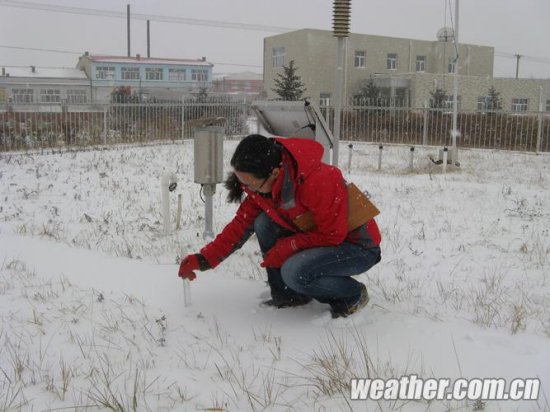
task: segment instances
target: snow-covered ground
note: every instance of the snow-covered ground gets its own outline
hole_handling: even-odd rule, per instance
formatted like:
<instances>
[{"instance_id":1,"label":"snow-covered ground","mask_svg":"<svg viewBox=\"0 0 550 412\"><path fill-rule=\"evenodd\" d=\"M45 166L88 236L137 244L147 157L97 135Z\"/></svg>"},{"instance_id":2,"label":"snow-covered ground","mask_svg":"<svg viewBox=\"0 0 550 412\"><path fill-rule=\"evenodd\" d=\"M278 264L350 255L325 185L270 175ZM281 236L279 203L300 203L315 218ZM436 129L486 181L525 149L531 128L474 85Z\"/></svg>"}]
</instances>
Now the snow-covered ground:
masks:
<instances>
[{"instance_id":1,"label":"snow-covered ground","mask_svg":"<svg viewBox=\"0 0 550 412\"><path fill-rule=\"evenodd\" d=\"M486 151L460 151L461 167L445 173L427 158L435 149L416 149L414 172L409 171L409 149L397 146L385 148L381 172L378 168L378 145L354 144L351 171L347 168L348 146L342 143L340 157L346 175L368 193L383 213L377 218L383 234L383 262L358 278L367 284L371 297L369 306L351 318L332 320L326 306L314 302L302 308L275 310L258 306L269 295L255 238L215 270L200 273L190 285L192 305L184 306L182 281L176 277L179 259L203 246L204 208L197 184L193 183L193 142L54 153L0 154L0 410L136 410L140 411L261 410L333 411L338 410L488 410L550 411L550 156ZM413 373L422 378L540 378L541 386L538 401L351 401L349 386L351 377L399 378ZM183 197L181 229L163 237L159 181L164 172L175 172L180 182L170 197L174 222L178 193ZM214 198L216 232L232 217L237 206L225 204L225 192L220 184ZM226 164L237 142L226 141L225 146Z\"/></svg>"}]
</instances>

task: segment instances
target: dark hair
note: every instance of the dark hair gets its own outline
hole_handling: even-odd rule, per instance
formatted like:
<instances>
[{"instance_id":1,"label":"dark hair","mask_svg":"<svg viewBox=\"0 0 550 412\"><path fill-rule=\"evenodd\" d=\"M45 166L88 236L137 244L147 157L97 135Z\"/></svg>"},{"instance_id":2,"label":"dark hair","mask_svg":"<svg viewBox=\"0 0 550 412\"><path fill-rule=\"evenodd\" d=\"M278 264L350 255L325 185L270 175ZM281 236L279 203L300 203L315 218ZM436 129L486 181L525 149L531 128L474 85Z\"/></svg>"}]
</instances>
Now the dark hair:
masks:
<instances>
[{"instance_id":1,"label":"dark hair","mask_svg":"<svg viewBox=\"0 0 550 412\"><path fill-rule=\"evenodd\" d=\"M232 203L241 203L244 192L242 185L236 177L235 173L232 172L228 174L227 178L224 183L224 187L228 190L227 202Z\"/></svg>"},{"instance_id":2,"label":"dark hair","mask_svg":"<svg viewBox=\"0 0 550 412\"><path fill-rule=\"evenodd\" d=\"M253 134L245 137L238 145L231 159L231 166L237 171L249 173L258 178L267 178L275 168L280 166L282 159L282 147L274 140L258 134Z\"/></svg>"}]
</instances>

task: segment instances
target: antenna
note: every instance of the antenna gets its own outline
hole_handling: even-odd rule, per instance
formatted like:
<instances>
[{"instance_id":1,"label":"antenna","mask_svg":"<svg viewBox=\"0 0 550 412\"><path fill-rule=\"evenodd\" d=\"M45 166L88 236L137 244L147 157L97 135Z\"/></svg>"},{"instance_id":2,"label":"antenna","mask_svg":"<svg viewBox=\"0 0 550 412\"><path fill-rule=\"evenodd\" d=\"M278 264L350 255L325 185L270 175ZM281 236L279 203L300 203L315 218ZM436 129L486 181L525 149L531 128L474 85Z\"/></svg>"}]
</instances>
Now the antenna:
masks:
<instances>
[{"instance_id":1,"label":"antenna","mask_svg":"<svg viewBox=\"0 0 550 412\"><path fill-rule=\"evenodd\" d=\"M441 27L437 32L437 40L440 42L445 42L445 43L453 39L454 39L455 34L453 29L449 27Z\"/></svg>"}]
</instances>

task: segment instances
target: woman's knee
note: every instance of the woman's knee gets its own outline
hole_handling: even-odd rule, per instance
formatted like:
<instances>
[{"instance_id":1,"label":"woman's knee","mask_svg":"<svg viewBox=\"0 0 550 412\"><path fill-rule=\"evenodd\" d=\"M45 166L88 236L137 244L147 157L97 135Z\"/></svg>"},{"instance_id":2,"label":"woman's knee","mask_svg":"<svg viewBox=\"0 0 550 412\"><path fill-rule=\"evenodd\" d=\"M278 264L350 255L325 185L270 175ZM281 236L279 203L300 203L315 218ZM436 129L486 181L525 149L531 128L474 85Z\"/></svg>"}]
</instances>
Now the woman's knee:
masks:
<instances>
[{"instance_id":1,"label":"woman's knee","mask_svg":"<svg viewBox=\"0 0 550 412\"><path fill-rule=\"evenodd\" d=\"M281 270L281 275L286 285L295 290L299 291L303 288L308 286L312 281L311 272L304 267L303 263L298 255L295 255L290 258L282 265Z\"/></svg>"}]
</instances>

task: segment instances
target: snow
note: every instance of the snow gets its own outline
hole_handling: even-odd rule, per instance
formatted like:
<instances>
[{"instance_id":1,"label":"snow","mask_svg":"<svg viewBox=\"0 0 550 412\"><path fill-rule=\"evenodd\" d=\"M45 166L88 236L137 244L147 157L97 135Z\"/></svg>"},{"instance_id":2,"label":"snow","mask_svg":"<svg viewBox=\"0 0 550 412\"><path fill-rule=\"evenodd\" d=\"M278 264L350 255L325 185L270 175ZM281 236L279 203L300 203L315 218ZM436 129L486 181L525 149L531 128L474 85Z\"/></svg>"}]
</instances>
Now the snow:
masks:
<instances>
[{"instance_id":1,"label":"snow","mask_svg":"<svg viewBox=\"0 0 550 412\"><path fill-rule=\"evenodd\" d=\"M212 64L202 59L185 59L163 58L148 58L144 56L139 58L131 56L110 56L88 55L89 59L94 62L103 63L133 63L146 64L179 65L183 64L185 65L189 65L208 66Z\"/></svg>"},{"instance_id":2,"label":"snow","mask_svg":"<svg viewBox=\"0 0 550 412\"><path fill-rule=\"evenodd\" d=\"M269 294L254 238L215 270L198 273L198 279L190 284L191 304L184 306L182 281L177 277L178 260L203 246L204 210L197 184L193 183L193 142L187 141L167 145L123 146L75 151L0 154L0 263L0 410L149 410L154 411L207 410L471 410L481 406L473 401L350 401L349 377L398 378L412 373L425 378L540 378L541 388L538 401L488 401L482 406L489 411L550 411L550 180L548 155L468 150L460 150L461 168L448 168L446 175L427 158L436 149L416 148L414 171L409 171L409 147L384 147L382 170L378 171L378 145L354 143L351 166L340 164L347 177L368 193L382 213L377 219L383 233L382 262L358 278L366 283L372 300L364 310L346 319L331 320L327 307L315 302L301 308L274 310L258 305ZM179 187L170 196L174 223L178 193L182 195L184 212L180 229L163 236L160 181L164 172L176 172ZM225 191L220 184L214 197L215 231L219 232L237 208L225 202ZM229 170L228 160L237 142L225 141L225 171ZM348 159L348 148L342 143L340 159Z\"/></svg>"},{"instance_id":3,"label":"snow","mask_svg":"<svg viewBox=\"0 0 550 412\"><path fill-rule=\"evenodd\" d=\"M27 67L9 66L3 66L10 77L19 77L52 78L60 78L81 79L86 80L87 78L86 74L81 70L74 68L67 68L35 67L34 73L31 66Z\"/></svg>"}]
</instances>

